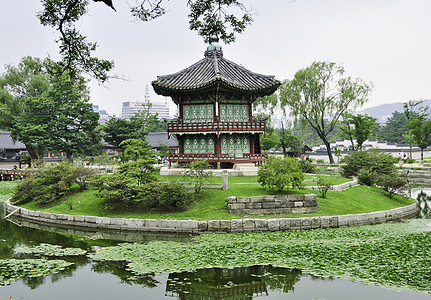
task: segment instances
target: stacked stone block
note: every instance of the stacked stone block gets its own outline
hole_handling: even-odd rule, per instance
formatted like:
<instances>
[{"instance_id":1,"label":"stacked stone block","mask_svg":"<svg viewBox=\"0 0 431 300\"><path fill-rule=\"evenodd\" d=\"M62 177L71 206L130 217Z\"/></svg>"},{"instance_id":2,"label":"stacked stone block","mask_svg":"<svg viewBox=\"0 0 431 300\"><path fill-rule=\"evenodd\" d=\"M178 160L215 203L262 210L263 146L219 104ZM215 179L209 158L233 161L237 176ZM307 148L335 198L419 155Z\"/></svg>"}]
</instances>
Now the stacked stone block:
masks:
<instances>
[{"instance_id":1,"label":"stacked stone block","mask_svg":"<svg viewBox=\"0 0 431 300\"><path fill-rule=\"evenodd\" d=\"M241 197L232 196L227 198L227 203L230 214L241 215L270 215L277 214L296 213L301 214L317 212L317 196L313 193L308 195L294 195L272 196Z\"/></svg>"}]
</instances>

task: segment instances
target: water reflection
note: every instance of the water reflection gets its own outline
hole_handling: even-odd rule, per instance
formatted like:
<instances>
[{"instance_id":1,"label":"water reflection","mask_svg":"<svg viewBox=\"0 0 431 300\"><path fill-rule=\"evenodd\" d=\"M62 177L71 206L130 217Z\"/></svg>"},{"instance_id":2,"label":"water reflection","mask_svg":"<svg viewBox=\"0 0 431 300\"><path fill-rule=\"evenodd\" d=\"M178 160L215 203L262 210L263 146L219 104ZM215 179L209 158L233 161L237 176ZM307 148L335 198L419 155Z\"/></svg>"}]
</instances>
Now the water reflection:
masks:
<instances>
[{"instance_id":1,"label":"water reflection","mask_svg":"<svg viewBox=\"0 0 431 300\"><path fill-rule=\"evenodd\" d=\"M169 274L166 286L166 296L175 297L179 299L251 299L256 296L268 296L268 290L277 290L284 293L293 292L295 284L300 281L302 271L291 269L275 268L271 266L253 266L249 267L228 269L223 269L219 268L198 270L194 272L188 272L177 274Z\"/></svg>"},{"instance_id":2,"label":"water reflection","mask_svg":"<svg viewBox=\"0 0 431 300\"><path fill-rule=\"evenodd\" d=\"M420 189L412 189L411 192L411 197L415 199L417 199L419 206L419 217L425 219L431 219L431 189L427 188L424 188Z\"/></svg>"},{"instance_id":3,"label":"water reflection","mask_svg":"<svg viewBox=\"0 0 431 300\"><path fill-rule=\"evenodd\" d=\"M155 288L162 283L154 277L157 275L150 274L139 276L134 276L131 272L127 270L127 262L115 262L95 261L91 266L91 270L96 273L101 274L111 274L117 276L121 280L120 283L125 283L130 285L135 284L148 288Z\"/></svg>"},{"instance_id":4,"label":"water reflection","mask_svg":"<svg viewBox=\"0 0 431 300\"><path fill-rule=\"evenodd\" d=\"M0 298L27 299L104 299L160 299L164 298L185 299L252 299L258 297L273 299L343 299L347 297L351 299L428 299L429 295L412 292L397 292L373 286L368 286L338 279L311 276L294 269L277 268L270 266L257 266L229 269L204 269L188 272L171 274L136 276L127 269L127 264L123 262L109 262L101 261L93 262L84 256L62 258L75 264L60 272L49 276L23 279L11 285L0 288ZM68 228L40 227L40 224L32 224L34 228L18 226L2 219L4 212L0 205L0 259L14 257L14 249L18 244L31 246L46 243L60 245L64 247L76 247L91 251L98 247L117 244L122 238L142 241L143 242L160 239L164 240L169 239L166 235L131 234L107 232L91 232L84 234L79 231L72 231ZM431 196L431 189L412 190L412 196L418 199L421 209L421 217L430 219ZM187 236L172 237L172 239L187 242L191 239Z\"/></svg>"}]
</instances>

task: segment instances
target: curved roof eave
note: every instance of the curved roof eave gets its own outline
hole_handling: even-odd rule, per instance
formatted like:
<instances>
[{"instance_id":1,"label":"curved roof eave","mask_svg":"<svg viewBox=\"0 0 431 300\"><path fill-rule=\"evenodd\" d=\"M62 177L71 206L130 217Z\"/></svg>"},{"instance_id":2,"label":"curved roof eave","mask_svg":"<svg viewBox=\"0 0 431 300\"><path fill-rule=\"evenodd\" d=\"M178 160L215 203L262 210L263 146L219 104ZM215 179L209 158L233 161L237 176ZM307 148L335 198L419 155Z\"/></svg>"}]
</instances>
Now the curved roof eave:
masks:
<instances>
[{"instance_id":1,"label":"curved roof eave","mask_svg":"<svg viewBox=\"0 0 431 300\"><path fill-rule=\"evenodd\" d=\"M152 86L157 94L174 97L181 94L192 94L202 92L222 91L260 96L270 95L277 90L281 83L271 75L265 75L252 72L233 62L224 58L221 50L217 51L206 50L205 54L205 58L178 72L167 75L158 76L156 80L152 82Z\"/></svg>"}]
</instances>

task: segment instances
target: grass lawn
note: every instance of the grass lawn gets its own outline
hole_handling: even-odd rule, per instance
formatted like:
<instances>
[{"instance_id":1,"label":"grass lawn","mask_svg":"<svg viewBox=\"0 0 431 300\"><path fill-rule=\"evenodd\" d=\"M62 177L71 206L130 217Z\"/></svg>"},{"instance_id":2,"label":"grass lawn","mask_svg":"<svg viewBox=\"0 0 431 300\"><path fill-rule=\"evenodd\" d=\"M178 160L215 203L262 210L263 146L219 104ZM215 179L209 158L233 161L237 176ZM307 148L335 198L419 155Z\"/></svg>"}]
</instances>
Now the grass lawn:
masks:
<instances>
[{"instance_id":1,"label":"grass lawn","mask_svg":"<svg viewBox=\"0 0 431 300\"><path fill-rule=\"evenodd\" d=\"M232 219L245 217L240 215L230 215L225 204L226 198L230 196L258 196L272 194L258 184L252 184L248 183L240 184L230 183L228 191L214 190L203 190L201 200L194 205L190 210L184 212L166 213L162 213L155 211L140 212L135 210L131 211L114 212L104 208L104 200L97 196L97 190L93 188L81 193L71 195L68 201L73 203L73 208L71 211L64 200L55 206L41 209L37 203L30 203L22 206L32 210L41 210L53 213L60 213L78 215L92 215L110 217L118 217L150 219L190 219L199 220L222 219ZM301 194L317 193L318 197L318 212L311 214L293 214L271 215L256 218L292 217L338 215L341 214L351 214L385 210L414 203L416 200L396 195L392 199L388 198L382 190L375 188L363 186L354 187L342 192L328 192L327 199L320 198L318 191L300 190L292 190L286 191L280 194L292 193Z\"/></svg>"},{"instance_id":2,"label":"grass lawn","mask_svg":"<svg viewBox=\"0 0 431 300\"><path fill-rule=\"evenodd\" d=\"M0 184L0 202L2 202L6 201L12 196L15 191L15 189L19 183L19 181L1 181Z\"/></svg>"},{"instance_id":3,"label":"grass lawn","mask_svg":"<svg viewBox=\"0 0 431 300\"><path fill-rule=\"evenodd\" d=\"M347 182L351 181L351 179L343 177L334 176L318 175L308 174L304 174L304 181L305 179L304 186L314 186L318 184L314 181L317 177L322 176L330 178L333 185L338 185ZM242 177L233 176L228 178L228 184L243 183L258 183L258 176L254 176ZM188 180L187 178L182 176L160 175L156 175L157 180L165 182L187 182ZM212 176L214 177L209 177L208 182L216 184L222 184L222 177Z\"/></svg>"}]
</instances>

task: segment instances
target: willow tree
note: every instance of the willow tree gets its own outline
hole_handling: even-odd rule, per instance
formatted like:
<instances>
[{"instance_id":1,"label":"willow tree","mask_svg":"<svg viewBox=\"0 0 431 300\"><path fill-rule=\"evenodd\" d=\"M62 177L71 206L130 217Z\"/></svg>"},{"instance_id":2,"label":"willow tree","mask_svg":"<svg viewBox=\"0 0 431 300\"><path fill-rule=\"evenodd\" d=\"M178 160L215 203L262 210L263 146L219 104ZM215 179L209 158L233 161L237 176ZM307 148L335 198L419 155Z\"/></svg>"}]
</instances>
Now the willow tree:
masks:
<instances>
[{"instance_id":1,"label":"willow tree","mask_svg":"<svg viewBox=\"0 0 431 300\"><path fill-rule=\"evenodd\" d=\"M281 84L279 98L281 107L286 111L289 110L291 115L300 120L309 124L316 132L326 147L330 163L334 163L333 157L328 136L336 127L341 116L364 104L368 100L368 96L371 90L371 84L367 83L360 79L354 79L345 76L345 72L343 67L332 62L315 62L310 66L297 72L292 80L286 80Z\"/></svg>"}]
</instances>

